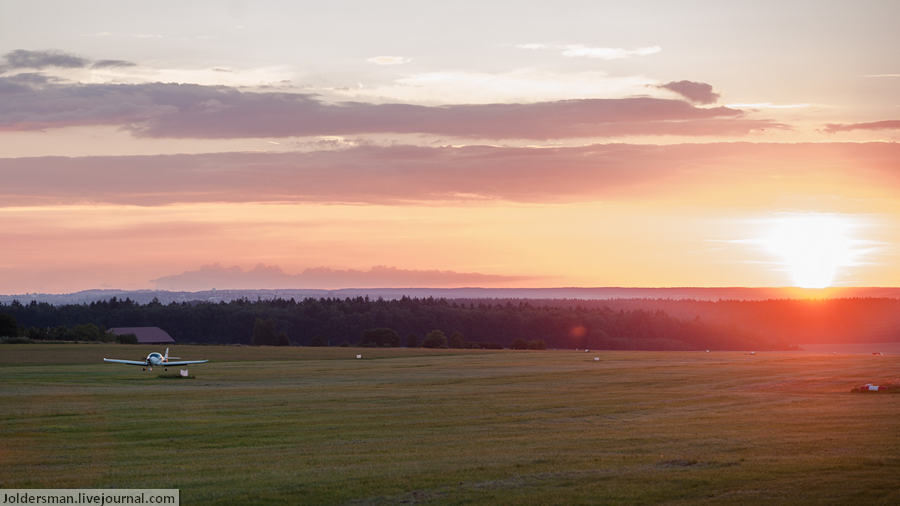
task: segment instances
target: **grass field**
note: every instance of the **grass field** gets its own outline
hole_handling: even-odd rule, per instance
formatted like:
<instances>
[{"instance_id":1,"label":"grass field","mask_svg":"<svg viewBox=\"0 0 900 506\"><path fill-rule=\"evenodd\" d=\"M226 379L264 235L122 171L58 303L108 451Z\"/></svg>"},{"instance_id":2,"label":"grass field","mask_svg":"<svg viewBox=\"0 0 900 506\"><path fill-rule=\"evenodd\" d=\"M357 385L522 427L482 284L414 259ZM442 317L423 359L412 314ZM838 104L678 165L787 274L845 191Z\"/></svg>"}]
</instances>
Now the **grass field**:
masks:
<instances>
[{"instance_id":1,"label":"grass field","mask_svg":"<svg viewBox=\"0 0 900 506\"><path fill-rule=\"evenodd\" d=\"M160 378L161 369L142 373L139 367L100 363L103 356L138 360L162 347L118 345L37 344L0 346L0 488L179 488L183 504L294 503L513 503L531 504L697 502L723 503L900 504L900 395L848 393L853 386L899 380L900 356L763 353L508 351L174 346L171 353L187 359L210 358L211 363L190 368L195 379Z\"/></svg>"}]
</instances>

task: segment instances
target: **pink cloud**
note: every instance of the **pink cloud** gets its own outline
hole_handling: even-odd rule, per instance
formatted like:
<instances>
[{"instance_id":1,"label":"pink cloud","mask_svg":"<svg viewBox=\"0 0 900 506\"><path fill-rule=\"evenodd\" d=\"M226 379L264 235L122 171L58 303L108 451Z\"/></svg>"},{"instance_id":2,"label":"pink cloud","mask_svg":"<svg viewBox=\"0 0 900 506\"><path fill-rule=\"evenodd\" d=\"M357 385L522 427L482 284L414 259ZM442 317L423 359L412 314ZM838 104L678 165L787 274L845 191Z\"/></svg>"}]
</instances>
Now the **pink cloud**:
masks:
<instances>
[{"instance_id":1,"label":"pink cloud","mask_svg":"<svg viewBox=\"0 0 900 506\"><path fill-rule=\"evenodd\" d=\"M644 97L613 99L581 99L519 104L475 104L428 106L395 103L375 104L356 102L326 103L309 94L247 92L227 87L184 84L94 84L26 83L0 77L0 130L27 130L90 125L119 125L138 136L164 138L230 138L365 134L370 133L421 133L472 138L503 139L515 138L544 140L557 138L638 135L742 135L757 130L788 127L770 120L746 118L741 110L725 107L697 107L685 101Z\"/></svg>"},{"instance_id":2,"label":"pink cloud","mask_svg":"<svg viewBox=\"0 0 900 506\"><path fill-rule=\"evenodd\" d=\"M656 87L662 89L666 89L674 92L686 98L694 103L703 104L708 104L715 103L720 95L714 92L712 86L706 83L683 80L678 82L673 81Z\"/></svg>"},{"instance_id":3,"label":"pink cloud","mask_svg":"<svg viewBox=\"0 0 900 506\"><path fill-rule=\"evenodd\" d=\"M342 150L305 153L220 153L212 154L65 158L53 157L0 159L0 173L4 177L0 192L0 206L88 203L159 205L181 202L331 202L402 203L443 200L494 199L528 202L588 200L618 194L640 194L666 180L686 184L724 177L765 178L800 174L814 166L822 171L869 174L891 184L896 180L896 160L900 159L900 143L820 143L798 144L776 143L715 143L709 144L653 145L607 144L568 148L520 148L477 146L464 147L364 146Z\"/></svg>"},{"instance_id":4,"label":"pink cloud","mask_svg":"<svg viewBox=\"0 0 900 506\"><path fill-rule=\"evenodd\" d=\"M824 130L829 133L833 133L845 131L858 130L875 130L900 129L900 120L887 120L883 121L845 124L826 124L825 129Z\"/></svg>"},{"instance_id":5,"label":"pink cloud","mask_svg":"<svg viewBox=\"0 0 900 506\"><path fill-rule=\"evenodd\" d=\"M535 278L475 273L468 273L440 270L414 270L383 266L375 266L368 270L336 269L325 267L309 268L298 274L287 274L279 267L260 264L248 271L238 267L224 267L218 264L203 266L195 271L189 271L152 280L157 289L179 291L184 290L191 291L211 289L251 289L263 286L269 288L361 288L394 287L455 287L499 284Z\"/></svg>"}]
</instances>

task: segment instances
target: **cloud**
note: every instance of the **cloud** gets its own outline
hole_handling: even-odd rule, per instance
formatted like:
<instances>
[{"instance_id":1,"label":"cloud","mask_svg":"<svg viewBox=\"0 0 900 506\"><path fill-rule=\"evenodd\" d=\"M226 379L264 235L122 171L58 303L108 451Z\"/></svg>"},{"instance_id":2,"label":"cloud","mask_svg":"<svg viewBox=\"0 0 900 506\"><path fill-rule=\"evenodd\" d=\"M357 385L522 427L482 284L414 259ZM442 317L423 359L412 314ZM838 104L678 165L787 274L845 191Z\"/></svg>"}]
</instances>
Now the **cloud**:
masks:
<instances>
[{"instance_id":1,"label":"cloud","mask_svg":"<svg viewBox=\"0 0 900 506\"><path fill-rule=\"evenodd\" d=\"M632 49L597 47L591 47L580 44L571 44L562 47L562 55L569 58L578 57L596 58L606 60L622 59L634 56L645 56L658 53L662 50L660 46L654 46Z\"/></svg>"},{"instance_id":2,"label":"cloud","mask_svg":"<svg viewBox=\"0 0 900 506\"><path fill-rule=\"evenodd\" d=\"M533 279L529 277L499 275L436 270L413 270L384 266L375 266L368 270L336 269L325 267L310 268L294 275L286 273L279 267L260 264L246 271L239 267L224 267L218 264L203 266L197 270L158 278L151 281L157 289L193 291L211 289L253 289L262 287L276 289L301 288L376 288L399 287L458 287L491 285Z\"/></svg>"},{"instance_id":3,"label":"cloud","mask_svg":"<svg viewBox=\"0 0 900 506\"><path fill-rule=\"evenodd\" d=\"M16 93L18 94L30 92L33 85L42 85L54 81L54 78L38 73L30 72L25 73L20 73L0 78L0 94L7 93Z\"/></svg>"},{"instance_id":4,"label":"cloud","mask_svg":"<svg viewBox=\"0 0 900 506\"><path fill-rule=\"evenodd\" d=\"M377 56L366 59L367 62L379 65L397 65L409 63L412 61L410 58L397 56Z\"/></svg>"},{"instance_id":5,"label":"cloud","mask_svg":"<svg viewBox=\"0 0 900 506\"><path fill-rule=\"evenodd\" d=\"M661 46L652 46L630 49L607 47L594 47L581 44L555 44L533 43L526 43L522 44L516 44L515 47L528 50L539 50L552 49L559 50L564 57L573 58L591 58L607 60L623 59L635 56L646 56L658 53L662 51Z\"/></svg>"},{"instance_id":6,"label":"cloud","mask_svg":"<svg viewBox=\"0 0 900 506\"><path fill-rule=\"evenodd\" d=\"M0 95L7 94L18 94L26 92L30 89L27 85L19 83L13 80L7 79L0 79Z\"/></svg>"},{"instance_id":7,"label":"cloud","mask_svg":"<svg viewBox=\"0 0 900 506\"><path fill-rule=\"evenodd\" d=\"M715 93L711 85L706 83L683 80L670 82L656 87L672 91L686 98L692 102L700 104L711 104L716 102L719 98L719 94Z\"/></svg>"},{"instance_id":8,"label":"cloud","mask_svg":"<svg viewBox=\"0 0 900 506\"><path fill-rule=\"evenodd\" d=\"M745 118L742 111L725 107L701 108L680 100L639 97L615 99L580 99L533 103L471 104L428 106L397 103L377 104L358 102L327 103L310 94L248 92L229 87L155 83L139 84L58 84L54 83L0 96L0 130L27 130L92 125L120 125L137 136L159 138L244 138L385 133L417 133L488 139L548 139L637 135L743 135L755 130L787 127L769 120Z\"/></svg>"},{"instance_id":9,"label":"cloud","mask_svg":"<svg viewBox=\"0 0 900 506\"><path fill-rule=\"evenodd\" d=\"M834 123L825 125L824 131L828 133L834 133L855 130L877 130L900 129L900 120L885 120L883 121L858 123L844 124L838 124Z\"/></svg>"},{"instance_id":10,"label":"cloud","mask_svg":"<svg viewBox=\"0 0 900 506\"><path fill-rule=\"evenodd\" d=\"M137 65L135 63L123 60L109 59L95 61L91 66L93 68L111 68L132 67Z\"/></svg>"},{"instance_id":11,"label":"cloud","mask_svg":"<svg viewBox=\"0 0 900 506\"><path fill-rule=\"evenodd\" d=\"M672 185L707 184L711 181L754 181L801 177L808 171L818 171L808 177L821 178L828 174L866 174L866 181L876 181L881 186L897 184L896 160L900 158L900 143L824 143L792 144L716 143L710 144L652 145L607 144L568 148L361 146L339 150L302 153L223 153L196 155L8 158L0 160L3 184L0 188L0 206L32 206L58 204L103 203L153 206L180 203L221 202L336 202L390 204L500 200L523 202L589 201L626 195L652 195Z\"/></svg>"},{"instance_id":12,"label":"cloud","mask_svg":"<svg viewBox=\"0 0 900 506\"><path fill-rule=\"evenodd\" d=\"M780 104L774 104L770 102L756 102L754 103L740 103L726 104L726 107L730 107L742 109L758 110L761 109L796 109L812 107L814 104L806 103Z\"/></svg>"},{"instance_id":13,"label":"cloud","mask_svg":"<svg viewBox=\"0 0 900 506\"><path fill-rule=\"evenodd\" d=\"M373 87L353 88L340 92L351 99L363 99L367 96L378 97L380 102L393 101L448 105L464 103L469 104L540 102L574 98L620 98L644 93L646 86L653 81L641 76L611 76L597 69L574 71L554 72L532 68L521 68L505 72L446 71L418 73L401 77L392 82Z\"/></svg>"},{"instance_id":14,"label":"cloud","mask_svg":"<svg viewBox=\"0 0 900 506\"><path fill-rule=\"evenodd\" d=\"M92 68L96 69L130 67L137 66L132 62L115 59L104 59L95 61L57 50L41 50L37 51L21 49L17 49L4 54L5 63L0 66L0 74L17 69L33 69L40 70L52 67L73 69Z\"/></svg>"},{"instance_id":15,"label":"cloud","mask_svg":"<svg viewBox=\"0 0 900 506\"><path fill-rule=\"evenodd\" d=\"M17 69L23 68L40 69L50 67L73 68L83 68L89 65L90 61L86 59L60 51L50 50L35 51L20 49L16 49L4 55L6 68Z\"/></svg>"},{"instance_id":16,"label":"cloud","mask_svg":"<svg viewBox=\"0 0 900 506\"><path fill-rule=\"evenodd\" d=\"M539 43L526 43L522 44L516 44L515 47L522 49L530 50L534 50L545 49L549 47L547 44Z\"/></svg>"},{"instance_id":17,"label":"cloud","mask_svg":"<svg viewBox=\"0 0 900 506\"><path fill-rule=\"evenodd\" d=\"M30 85L41 85L57 81L56 78L35 72L27 72L25 73L20 73L8 76L4 78L0 78L0 80L25 84Z\"/></svg>"}]
</instances>

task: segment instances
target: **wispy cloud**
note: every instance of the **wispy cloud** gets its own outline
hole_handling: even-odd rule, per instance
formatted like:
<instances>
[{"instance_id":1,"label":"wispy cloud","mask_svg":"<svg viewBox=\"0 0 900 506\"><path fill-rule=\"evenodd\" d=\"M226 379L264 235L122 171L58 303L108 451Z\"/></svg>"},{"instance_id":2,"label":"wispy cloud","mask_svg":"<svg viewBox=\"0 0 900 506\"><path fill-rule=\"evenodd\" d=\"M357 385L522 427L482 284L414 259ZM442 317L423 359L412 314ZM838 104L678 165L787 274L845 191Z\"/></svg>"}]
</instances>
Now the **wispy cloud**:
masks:
<instances>
[{"instance_id":1,"label":"wispy cloud","mask_svg":"<svg viewBox=\"0 0 900 506\"><path fill-rule=\"evenodd\" d=\"M236 289L271 288L360 288L393 287L455 287L499 284L534 279L533 277L512 276L443 270L426 270L404 269L387 266L375 266L367 270L347 269L338 269L326 267L308 268L297 274L288 274L279 267L260 264L248 271L237 266L229 267L213 264L203 266L198 269L151 280L157 289L170 290Z\"/></svg>"},{"instance_id":2,"label":"wispy cloud","mask_svg":"<svg viewBox=\"0 0 900 506\"><path fill-rule=\"evenodd\" d=\"M825 124L824 132L833 133L857 130L883 130L900 129L900 120L886 120L882 121L844 124L836 123Z\"/></svg>"},{"instance_id":3,"label":"wispy cloud","mask_svg":"<svg viewBox=\"0 0 900 506\"><path fill-rule=\"evenodd\" d=\"M123 60L109 59L95 61L91 66L93 68L109 68L132 67L137 65L135 63Z\"/></svg>"},{"instance_id":4,"label":"wispy cloud","mask_svg":"<svg viewBox=\"0 0 900 506\"><path fill-rule=\"evenodd\" d=\"M776 104L769 102L754 102L752 103L740 103L726 104L727 107L756 110L767 109L796 109L812 107L814 104L806 103L784 104Z\"/></svg>"},{"instance_id":5,"label":"wispy cloud","mask_svg":"<svg viewBox=\"0 0 900 506\"><path fill-rule=\"evenodd\" d=\"M370 57L365 61L378 65L399 65L409 63L413 60L410 58L398 56L376 56L374 57Z\"/></svg>"},{"instance_id":6,"label":"wispy cloud","mask_svg":"<svg viewBox=\"0 0 900 506\"><path fill-rule=\"evenodd\" d=\"M533 68L521 68L503 72L447 71L418 73L401 77L389 84L344 90L340 94L353 99L364 100L368 97L376 97L382 102L387 99L395 101L447 105L464 103L473 104L553 101L572 98L618 98L643 94L647 86L654 81L642 76L611 76L604 72L596 69L578 71L555 72Z\"/></svg>"},{"instance_id":7,"label":"wispy cloud","mask_svg":"<svg viewBox=\"0 0 900 506\"><path fill-rule=\"evenodd\" d=\"M517 48L529 50L542 50L549 49L558 50L562 56L570 58L593 58L607 60L612 60L628 58L638 56L646 56L655 54L662 51L661 46L649 46L630 49L611 47L598 47L581 44L555 44L533 43L516 44Z\"/></svg>"},{"instance_id":8,"label":"wispy cloud","mask_svg":"<svg viewBox=\"0 0 900 506\"><path fill-rule=\"evenodd\" d=\"M43 70L49 68L80 69L89 67L98 69L136 66L135 63L123 60L113 59L104 59L95 61L65 52L57 50L33 50L17 49L6 53L3 57L3 62L0 66L0 73L25 69Z\"/></svg>"},{"instance_id":9,"label":"wispy cloud","mask_svg":"<svg viewBox=\"0 0 900 506\"><path fill-rule=\"evenodd\" d=\"M662 51L661 46L653 46L631 49L600 47L591 47L580 44L565 45L562 49L562 55L570 58L577 57L596 58L606 60L610 60L627 58L635 56L646 56L658 53Z\"/></svg>"},{"instance_id":10,"label":"wispy cloud","mask_svg":"<svg viewBox=\"0 0 900 506\"><path fill-rule=\"evenodd\" d=\"M545 49L549 46L547 44L539 43L525 43L523 44L516 44L515 47L528 50L534 50Z\"/></svg>"},{"instance_id":11,"label":"wispy cloud","mask_svg":"<svg viewBox=\"0 0 900 506\"><path fill-rule=\"evenodd\" d=\"M74 68L83 68L89 65L90 60L60 51L52 50L48 50L34 51L21 49L17 49L4 54L5 67L12 69L41 69L49 67Z\"/></svg>"}]
</instances>

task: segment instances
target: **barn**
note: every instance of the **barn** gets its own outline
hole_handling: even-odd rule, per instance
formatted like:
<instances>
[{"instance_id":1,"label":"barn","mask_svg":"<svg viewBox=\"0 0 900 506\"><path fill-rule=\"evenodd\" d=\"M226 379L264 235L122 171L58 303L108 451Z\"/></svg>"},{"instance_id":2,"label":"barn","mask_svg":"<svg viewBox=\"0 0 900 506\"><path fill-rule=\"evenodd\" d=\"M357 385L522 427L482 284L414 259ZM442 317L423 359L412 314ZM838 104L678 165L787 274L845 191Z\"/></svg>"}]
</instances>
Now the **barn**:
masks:
<instances>
[{"instance_id":1,"label":"barn","mask_svg":"<svg viewBox=\"0 0 900 506\"><path fill-rule=\"evenodd\" d=\"M166 344L175 343L174 339L164 330L158 327L118 327L109 329L109 331L117 335L130 334L134 334L137 338L138 343L143 344Z\"/></svg>"}]
</instances>

